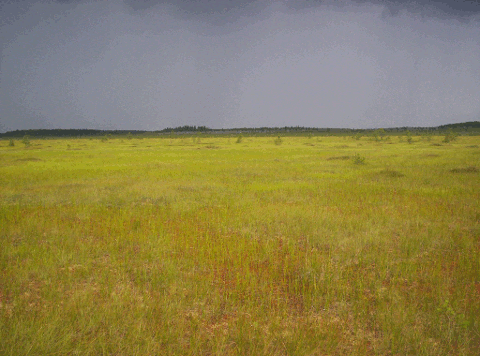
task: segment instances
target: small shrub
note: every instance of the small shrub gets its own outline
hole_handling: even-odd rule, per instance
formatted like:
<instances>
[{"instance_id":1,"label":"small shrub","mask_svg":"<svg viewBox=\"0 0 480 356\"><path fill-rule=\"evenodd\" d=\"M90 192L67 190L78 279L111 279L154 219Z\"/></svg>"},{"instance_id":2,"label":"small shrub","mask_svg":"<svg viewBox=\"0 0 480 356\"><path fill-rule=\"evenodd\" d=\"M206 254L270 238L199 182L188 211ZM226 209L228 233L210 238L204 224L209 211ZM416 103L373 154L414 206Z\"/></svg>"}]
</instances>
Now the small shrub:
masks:
<instances>
[{"instance_id":1,"label":"small shrub","mask_svg":"<svg viewBox=\"0 0 480 356\"><path fill-rule=\"evenodd\" d=\"M366 163L365 162L365 157L364 157L357 153L352 159L354 164L358 164L358 165Z\"/></svg>"},{"instance_id":2,"label":"small shrub","mask_svg":"<svg viewBox=\"0 0 480 356\"><path fill-rule=\"evenodd\" d=\"M413 140L411 132L408 129L406 133L407 139L407 141L410 145L413 141Z\"/></svg>"},{"instance_id":3,"label":"small shrub","mask_svg":"<svg viewBox=\"0 0 480 356\"><path fill-rule=\"evenodd\" d=\"M374 131L373 134L375 141L383 141L384 137L386 133L384 129L382 128Z\"/></svg>"},{"instance_id":4,"label":"small shrub","mask_svg":"<svg viewBox=\"0 0 480 356\"><path fill-rule=\"evenodd\" d=\"M25 135L22 140L22 143L26 146L24 147L28 147L30 146L30 142L29 137L28 135Z\"/></svg>"},{"instance_id":5,"label":"small shrub","mask_svg":"<svg viewBox=\"0 0 480 356\"><path fill-rule=\"evenodd\" d=\"M199 132L194 136L192 136L192 140L194 144L201 144L201 133Z\"/></svg>"},{"instance_id":6,"label":"small shrub","mask_svg":"<svg viewBox=\"0 0 480 356\"><path fill-rule=\"evenodd\" d=\"M279 136L274 140L274 143L277 145L281 145L283 142L282 138Z\"/></svg>"},{"instance_id":7,"label":"small shrub","mask_svg":"<svg viewBox=\"0 0 480 356\"><path fill-rule=\"evenodd\" d=\"M444 143L448 143L452 141L456 140L457 136L457 134L452 131L454 130L450 129L449 129L447 133L446 133L443 141Z\"/></svg>"},{"instance_id":8,"label":"small shrub","mask_svg":"<svg viewBox=\"0 0 480 356\"><path fill-rule=\"evenodd\" d=\"M10 139L8 146L10 147L14 147L15 145L14 140L12 139Z\"/></svg>"},{"instance_id":9,"label":"small shrub","mask_svg":"<svg viewBox=\"0 0 480 356\"><path fill-rule=\"evenodd\" d=\"M243 140L243 136L240 134L237 138L236 143L241 143Z\"/></svg>"},{"instance_id":10,"label":"small shrub","mask_svg":"<svg viewBox=\"0 0 480 356\"><path fill-rule=\"evenodd\" d=\"M422 140L427 141L431 141L431 134L429 132L425 132L422 136Z\"/></svg>"}]
</instances>

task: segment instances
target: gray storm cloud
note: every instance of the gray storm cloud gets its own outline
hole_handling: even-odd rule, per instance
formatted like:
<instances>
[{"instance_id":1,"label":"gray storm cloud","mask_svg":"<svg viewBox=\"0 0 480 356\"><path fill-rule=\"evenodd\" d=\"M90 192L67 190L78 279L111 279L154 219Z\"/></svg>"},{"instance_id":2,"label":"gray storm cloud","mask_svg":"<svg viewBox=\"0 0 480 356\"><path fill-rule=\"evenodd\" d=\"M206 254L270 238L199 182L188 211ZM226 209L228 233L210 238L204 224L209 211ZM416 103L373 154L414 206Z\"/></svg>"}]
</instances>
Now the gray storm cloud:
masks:
<instances>
[{"instance_id":1,"label":"gray storm cloud","mask_svg":"<svg viewBox=\"0 0 480 356\"><path fill-rule=\"evenodd\" d=\"M480 115L480 23L477 15L462 18L415 14L406 8L391 16L387 7L378 3L362 2L323 3L315 6L303 7L291 2L255 2L243 8L221 8L221 2L214 6L219 11L187 11L174 3L152 4L136 9L121 0L91 2L52 2L28 1L3 4L1 14L0 130L39 128L157 129L183 125L205 125L213 128L276 126L350 127L430 126L478 119Z\"/></svg>"}]
</instances>

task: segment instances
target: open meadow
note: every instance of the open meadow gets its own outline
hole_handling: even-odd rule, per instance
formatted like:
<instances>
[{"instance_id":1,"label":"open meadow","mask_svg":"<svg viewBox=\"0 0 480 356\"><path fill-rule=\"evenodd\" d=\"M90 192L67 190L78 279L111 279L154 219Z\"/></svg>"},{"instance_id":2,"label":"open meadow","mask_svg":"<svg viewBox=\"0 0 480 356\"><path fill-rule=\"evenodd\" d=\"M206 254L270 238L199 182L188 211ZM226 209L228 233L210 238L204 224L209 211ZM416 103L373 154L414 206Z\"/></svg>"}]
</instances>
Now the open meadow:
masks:
<instances>
[{"instance_id":1,"label":"open meadow","mask_svg":"<svg viewBox=\"0 0 480 356\"><path fill-rule=\"evenodd\" d=\"M447 144L442 136L385 137L315 136L276 137L173 136L160 138L30 139L29 144L0 140L0 355L467 355L478 356L480 348L480 136L461 136Z\"/></svg>"}]
</instances>

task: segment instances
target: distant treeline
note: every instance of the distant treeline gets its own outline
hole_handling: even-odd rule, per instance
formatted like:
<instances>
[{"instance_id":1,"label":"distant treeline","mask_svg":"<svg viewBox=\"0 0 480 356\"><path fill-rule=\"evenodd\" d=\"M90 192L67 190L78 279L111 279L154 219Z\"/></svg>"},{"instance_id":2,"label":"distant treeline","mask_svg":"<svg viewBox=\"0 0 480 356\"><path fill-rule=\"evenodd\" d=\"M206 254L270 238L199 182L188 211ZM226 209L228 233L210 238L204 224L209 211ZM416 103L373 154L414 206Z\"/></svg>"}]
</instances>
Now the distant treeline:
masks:
<instances>
[{"instance_id":1,"label":"distant treeline","mask_svg":"<svg viewBox=\"0 0 480 356\"><path fill-rule=\"evenodd\" d=\"M468 122L453 124L448 124L439 126L435 129L446 130L450 129L455 130L461 130L476 129L476 130L480 129L480 121L470 121L472 122Z\"/></svg>"},{"instance_id":2,"label":"distant treeline","mask_svg":"<svg viewBox=\"0 0 480 356\"><path fill-rule=\"evenodd\" d=\"M195 126L183 125L185 126L181 126L173 128L167 128L160 131L154 131L157 132L163 133L166 132L195 132L199 131L202 132L206 131L210 131L213 130L205 126Z\"/></svg>"},{"instance_id":3,"label":"distant treeline","mask_svg":"<svg viewBox=\"0 0 480 356\"><path fill-rule=\"evenodd\" d=\"M333 135L349 135L360 134L367 135L372 134L381 130L386 134L400 135L408 132L410 134L441 134L450 130L459 134L476 135L480 135L480 121L474 121L461 123L443 125L436 127L411 127L360 129L334 128L320 128L296 126L248 128L218 129L212 129L205 126L191 126L187 125L155 131L137 130L105 130L83 129L42 129L20 130L11 131L4 133L0 133L0 138L21 138L27 136L33 138L77 137L126 137L141 136L145 137L170 135L175 134L199 134L203 133L214 134L251 134L255 135L260 134L286 134L295 135L302 134Z\"/></svg>"},{"instance_id":4,"label":"distant treeline","mask_svg":"<svg viewBox=\"0 0 480 356\"><path fill-rule=\"evenodd\" d=\"M0 133L0 137L7 138L20 138L26 136L33 138L63 137L82 137L103 136L108 134L117 136L121 135L136 134L143 134L148 131L106 130L81 129L32 129L28 130L19 130L11 131L4 133Z\"/></svg>"}]
</instances>

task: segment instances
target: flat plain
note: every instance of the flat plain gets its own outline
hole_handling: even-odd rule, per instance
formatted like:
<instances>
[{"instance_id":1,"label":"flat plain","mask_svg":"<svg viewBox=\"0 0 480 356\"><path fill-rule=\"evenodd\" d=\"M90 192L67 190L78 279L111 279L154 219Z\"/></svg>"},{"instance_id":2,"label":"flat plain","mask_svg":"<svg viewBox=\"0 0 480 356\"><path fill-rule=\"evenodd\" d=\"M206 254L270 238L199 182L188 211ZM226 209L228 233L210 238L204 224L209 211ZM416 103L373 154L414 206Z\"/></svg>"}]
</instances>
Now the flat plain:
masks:
<instances>
[{"instance_id":1,"label":"flat plain","mask_svg":"<svg viewBox=\"0 0 480 356\"><path fill-rule=\"evenodd\" d=\"M479 355L480 339L480 136L462 136L446 144L441 137L402 137L362 138L326 136L266 137L207 137L188 137L31 140L30 144L0 142L0 355Z\"/></svg>"}]
</instances>

